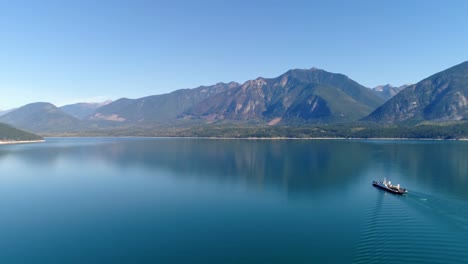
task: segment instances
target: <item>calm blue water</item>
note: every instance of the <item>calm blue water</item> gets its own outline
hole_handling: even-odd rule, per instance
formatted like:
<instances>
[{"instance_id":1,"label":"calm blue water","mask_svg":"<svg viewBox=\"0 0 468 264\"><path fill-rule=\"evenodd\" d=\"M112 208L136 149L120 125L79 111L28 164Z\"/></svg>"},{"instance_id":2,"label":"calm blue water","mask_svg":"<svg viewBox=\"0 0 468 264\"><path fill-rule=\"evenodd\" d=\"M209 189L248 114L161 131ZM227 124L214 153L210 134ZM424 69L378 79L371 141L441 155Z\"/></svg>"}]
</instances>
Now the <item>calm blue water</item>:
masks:
<instances>
[{"instance_id":1,"label":"calm blue water","mask_svg":"<svg viewBox=\"0 0 468 264\"><path fill-rule=\"evenodd\" d=\"M440 141L242 140L172 139L116 139L87 138L83 139L47 139L46 143L0 146L0 263L468 263L468 142ZM408 195L399 197L371 187L372 180L385 177L410 189Z\"/></svg>"}]
</instances>

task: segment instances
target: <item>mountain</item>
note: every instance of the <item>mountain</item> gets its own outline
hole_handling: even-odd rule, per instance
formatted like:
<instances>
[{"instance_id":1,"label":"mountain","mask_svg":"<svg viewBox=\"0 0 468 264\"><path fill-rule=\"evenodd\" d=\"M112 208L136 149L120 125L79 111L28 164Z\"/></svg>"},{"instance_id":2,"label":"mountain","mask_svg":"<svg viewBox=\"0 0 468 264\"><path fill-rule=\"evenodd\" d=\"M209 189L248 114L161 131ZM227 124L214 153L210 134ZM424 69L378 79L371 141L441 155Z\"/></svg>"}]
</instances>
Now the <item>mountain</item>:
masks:
<instances>
[{"instance_id":1,"label":"mountain","mask_svg":"<svg viewBox=\"0 0 468 264\"><path fill-rule=\"evenodd\" d=\"M40 102L26 105L16 109L0 117L0 122L6 123L18 128L33 132L40 132L38 133L53 131L64 131L76 129L80 126L80 120L67 114L52 104Z\"/></svg>"},{"instance_id":2,"label":"mountain","mask_svg":"<svg viewBox=\"0 0 468 264\"><path fill-rule=\"evenodd\" d=\"M276 78L259 78L245 82L244 84L215 94L195 105L183 114L184 117L199 118L209 121L226 120L253 120L266 121L271 125L281 122L285 123L294 122L318 122L341 121L351 121L359 119L367 115L380 105L384 100L377 96L369 89L361 85L342 74L337 74L318 69L298 69L290 70Z\"/></svg>"},{"instance_id":3,"label":"mountain","mask_svg":"<svg viewBox=\"0 0 468 264\"><path fill-rule=\"evenodd\" d=\"M27 132L17 129L11 126L6 124L0 123L0 142L20 141L24 141L41 140L42 138L43 137Z\"/></svg>"},{"instance_id":4,"label":"mountain","mask_svg":"<svg viewBox=\"0 0 468 264\"><path fill-rule=\"evenodd\" d=\"M205 99L217 93L240 85L234 82L229 83L220 83L210 86L202 86L192 89L182 89L166 94L149 96L137 99L132 99L122 98L99 108L88 118L92 120L106 120L124 122L144 122L146 121L155 122L171 121L176 119L178 115Z\"/></svg>"},{"instance_id":5,"label":"mountain","mask_svg":"<svg viewBox=\"0 0 468 264\"><path fill-rule=\"evenodd\" d=\"M394 96L399 92L409 86L411 85L404 85L397 87L388 84L386 85L382 85L372 88L372 90L376 95L385 100L388 100Z\"/></svg>"},{"instance_id":6,"label":"mountain","mask_svg":"<svg viewBox=\"0 0 468 264\"><path fill-rule=\"evenodd\" d=\"M70 115L79 119L83 119L86 117L90 116L97 109L112 102L113 101L104 101L106 102L96 103L79 103L67 105L60 107L61 110L69 115Z\"/></svg>"},{"instance_id":7,"label":"mountain","mask_svg":"<svg viewBox=\"0 0 468 264\"><path fill-rule=\"evenodd\" d=\"M393 123L431 121L431 122L450 121L468 120L468 61L460 64L433 75L417 83L406 88L362 120L383 123Z\"/></svg>"}]
</instances>

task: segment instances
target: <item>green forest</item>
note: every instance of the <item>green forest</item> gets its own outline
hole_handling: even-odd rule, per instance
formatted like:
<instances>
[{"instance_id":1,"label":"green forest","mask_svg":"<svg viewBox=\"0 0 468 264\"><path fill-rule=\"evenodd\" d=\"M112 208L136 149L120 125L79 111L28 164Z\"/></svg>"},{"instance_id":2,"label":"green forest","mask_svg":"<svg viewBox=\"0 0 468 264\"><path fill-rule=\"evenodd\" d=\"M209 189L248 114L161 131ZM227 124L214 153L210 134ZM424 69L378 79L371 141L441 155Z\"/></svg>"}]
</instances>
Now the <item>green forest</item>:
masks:
<instances>
[{"instance_id":1,"label":"green forest","mask_svg":"<svg viewBox=\"0 0 468 264\"><path fill-rule=\"evenodd\" d=\"M32 133L27 132L20 130L8 125L0 123L0 141L29 141L40 140L43 138L39 136Z\"/></svg>"}]
</instances>

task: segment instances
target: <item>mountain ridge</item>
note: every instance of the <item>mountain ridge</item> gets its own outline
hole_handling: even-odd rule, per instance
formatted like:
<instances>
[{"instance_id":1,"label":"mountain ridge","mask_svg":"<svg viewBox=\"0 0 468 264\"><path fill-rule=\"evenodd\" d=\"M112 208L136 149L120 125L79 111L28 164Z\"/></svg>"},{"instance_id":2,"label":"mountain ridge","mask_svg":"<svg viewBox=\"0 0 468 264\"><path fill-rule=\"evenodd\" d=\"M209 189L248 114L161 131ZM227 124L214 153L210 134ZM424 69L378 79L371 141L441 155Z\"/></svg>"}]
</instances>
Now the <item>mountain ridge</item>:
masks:
<instances>
[{"instance_id":1,"label":"mountain ridge","mask_svg":"<svg viewBox=\"0 0 468 264\"><path fill-rule=\"evenodd\" d=\"M468 61L459 64L430 76L413 85L407 87L362 120L383 123L400 123L404 122L415 123L427 121L438 122L455 121L468 120Z\"/></svg>"},{"instance_id":2,"label":"mountain ridge","mask_svg":"<svg viewBox=\"0 0 468 264\"><path fill-rule=\"evenodd\" d=\"M303 121L344 120L358 119L378 106L383 100L372 94L368 89L354 81L345 75L332 73L316 68L310 69L292 69L277 77L271 78L258 77L257 79L245 81L242 85L215 95L205 100L184 113L185 116L199 118L212 122L218 120L263 120L269 122L274 119L295 119ZM333 101L341 99L346 104L350 105L344 112L340 110Z\"/></svg>"}]
</instances>

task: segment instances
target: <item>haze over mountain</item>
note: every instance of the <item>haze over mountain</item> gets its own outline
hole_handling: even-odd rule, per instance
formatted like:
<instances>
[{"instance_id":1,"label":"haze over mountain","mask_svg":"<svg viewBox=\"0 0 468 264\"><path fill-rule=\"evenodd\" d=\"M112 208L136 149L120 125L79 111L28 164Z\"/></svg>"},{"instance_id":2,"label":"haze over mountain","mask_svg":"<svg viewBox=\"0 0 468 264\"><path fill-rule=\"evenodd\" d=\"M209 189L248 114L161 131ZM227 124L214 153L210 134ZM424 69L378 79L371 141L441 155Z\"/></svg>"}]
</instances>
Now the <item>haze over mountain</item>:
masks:
<instances>
[{"instance_id":1,"label":"haze over mountain","mask_svg":"<svg viewBox=\"0 0 468 264\"><path fill-rule=\"evenodd\" d=\"M0 117L0 121L11 125L18 128L33 132L68 131L77 129L81 125L80 120L67 114L52 104L43 102L29 104L16 109Z\"/></svg>"},{"instance_id":2,"label":"haze over mountain","mask_svg":"<svg viewBox=\"0 0 468 264\"><path fill-rule=\"evenodd\" d=\"M440 122L441 121L453 121L468 120L468 61L460 64L433 75L417 83L406 88L362 120L384 123L419 122L424 121Z\"/></svg>"},{"instance_id":3,"label":"haze over mountain","mask_svg":"<svg viewBox=\"0 0 468 264\"><path fill-rule=\"evenodd\" d=\"M113 101L104 101L106 102L96 103L78 103L67 105L60 107L61 110L66 113L70 115L79 119L84 119L84 118L89 116L90 115L97 109L112 102Z\"/></svg>"},{"instance_id":4,"label":"haze over mountain","mask_svg":"<svg viewBox=\"0 0 468 264\"><path fill-rule=\"evenodd\" d=\"M385 84L387 85L383 85L377 86L373 88L372 89L373 92L380 97L385 100L388 100L394 96L399 92L409 86L411 85L403 85L398 87L390 85L391 84Z\"/></svg>"},{"instance_id":5,"label":"haze over mountain","mask_svg":"<svg viewBox=\"0 0 468 264\"><path fill-rule=\"evenodd\" d=\"M10 109L8 110L0 110L0 116L2 116L16 109Z\"/></svg>"}]
</instances>

